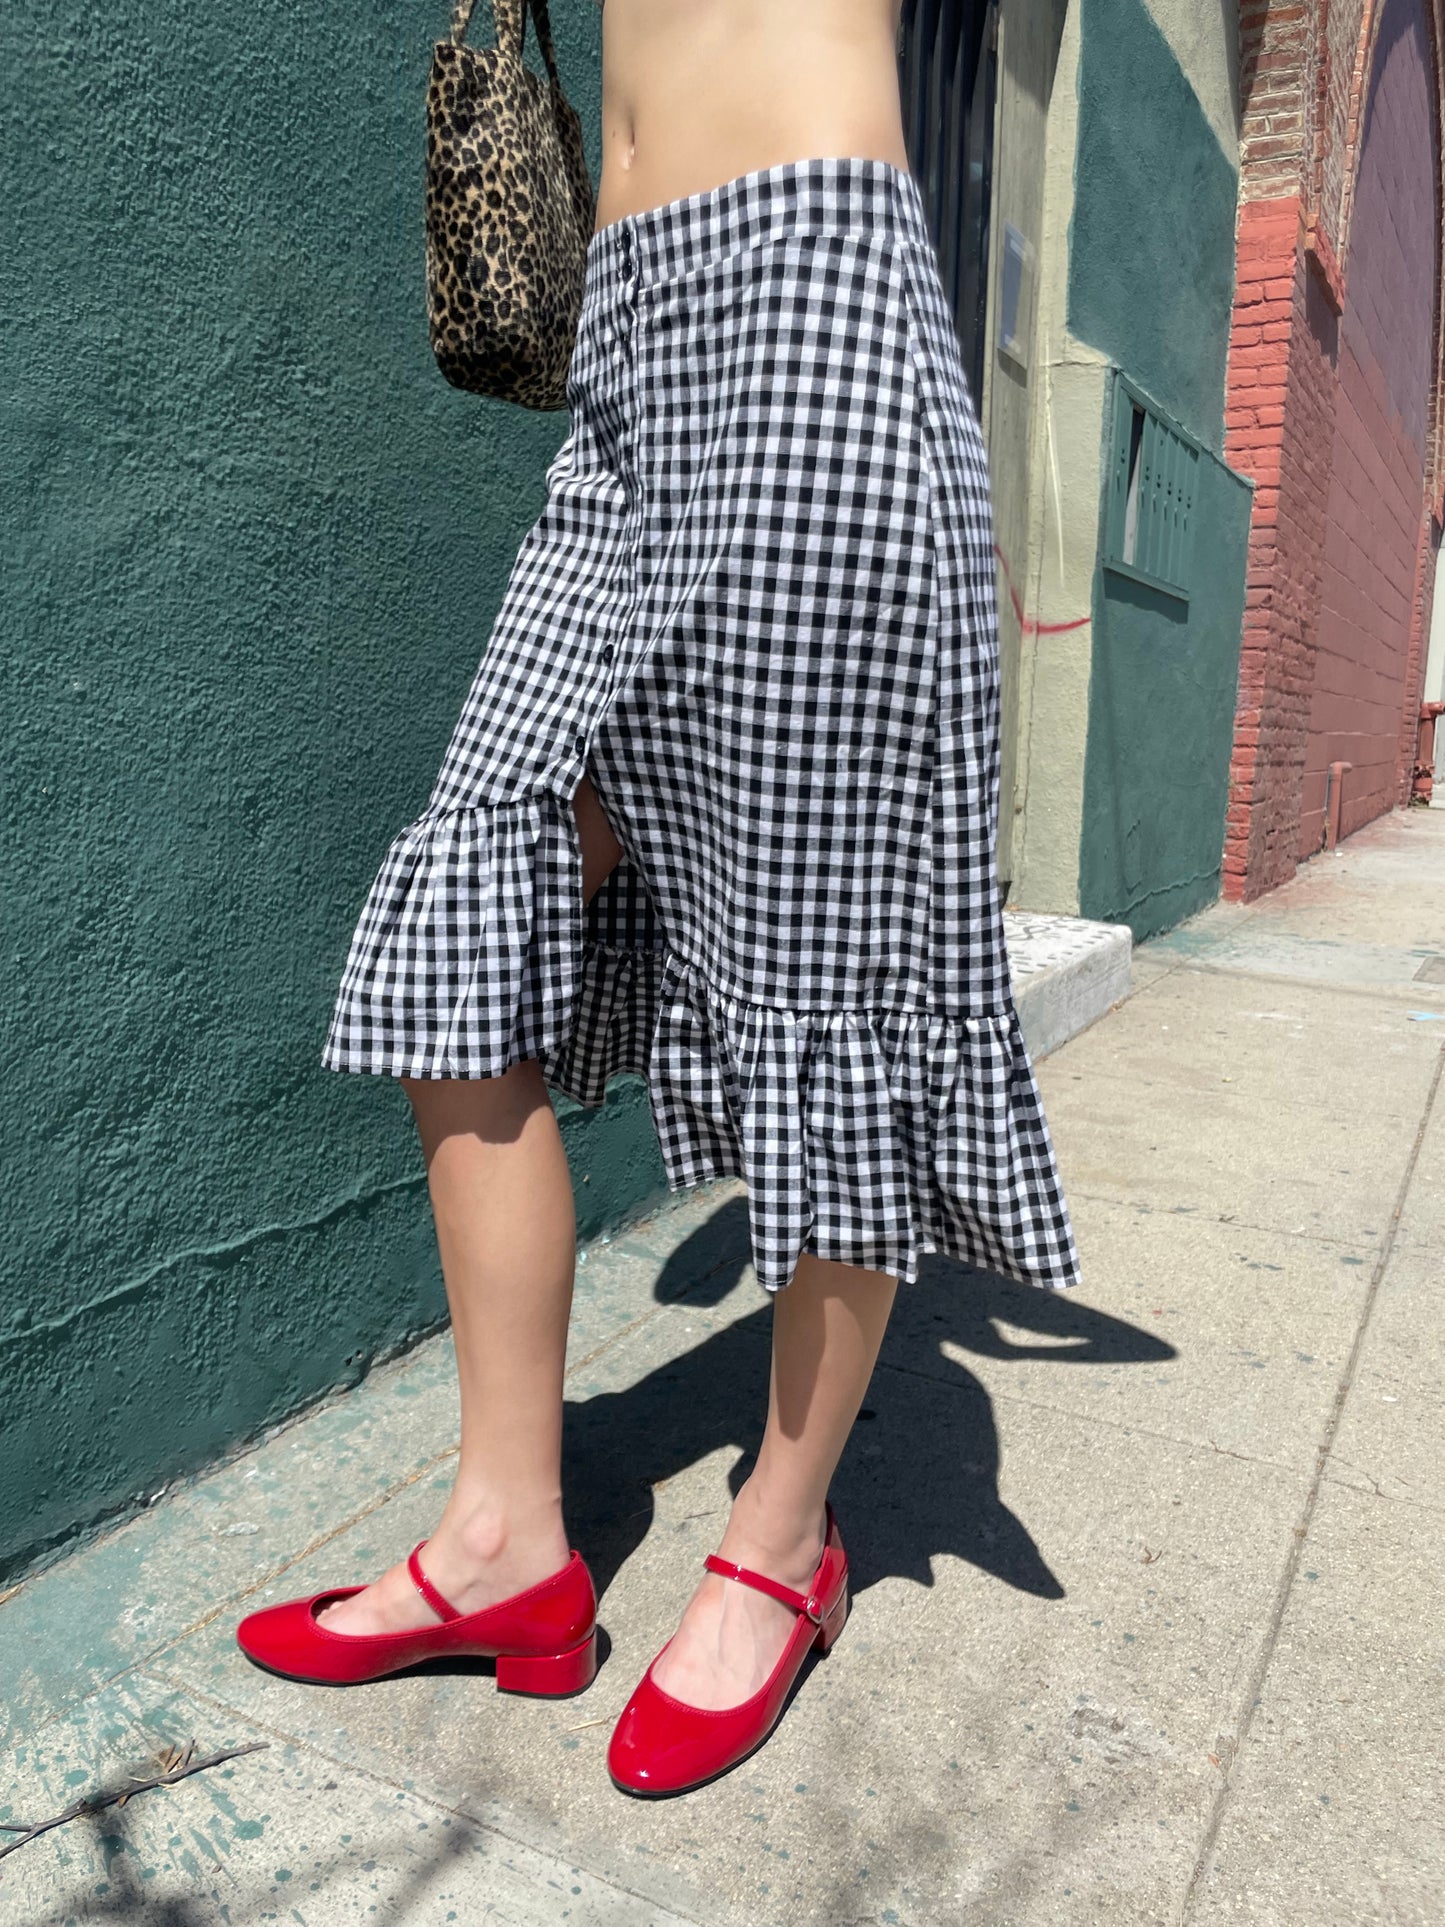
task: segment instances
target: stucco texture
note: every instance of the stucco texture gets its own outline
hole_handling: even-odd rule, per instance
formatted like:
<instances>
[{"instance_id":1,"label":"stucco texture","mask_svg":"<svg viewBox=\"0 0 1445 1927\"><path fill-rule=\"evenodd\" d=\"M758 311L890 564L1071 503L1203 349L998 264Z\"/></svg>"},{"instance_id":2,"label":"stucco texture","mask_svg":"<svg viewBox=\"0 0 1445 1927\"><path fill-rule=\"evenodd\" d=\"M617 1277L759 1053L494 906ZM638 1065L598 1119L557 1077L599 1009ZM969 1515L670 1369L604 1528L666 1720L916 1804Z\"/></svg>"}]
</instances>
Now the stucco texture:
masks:
<instances>
[{"instance_id":1,"label":"stucco texture","mask_svg":"<svg viewBox=\"0 0 1445 1927\"><path fill-rule=\"evenodd\" d=\"M1067 321L1072 333L1122 366L1189 431L1216 452L1222 450L1225 373L1234 282L1234 240L1237 175L1171 46L1141 0L1082 0L1075 199L1071 226Z\"/></svg>"},{"instance_id":2,"label":"stucco texture","mask_svg":"<svg viewBox=\"0 0 1445 1927\"><path fill-rule=\"evenodd\" d=\"M0 239L3 304L4 838L6 1279L0 1310L0 1572L7 1572L246 1438L441 1318L443 1305L419 1151L404 1094L391 1080L342 1079L319 1068L319 1048L353 922L386 843L423 803L567 419L458 394L434 370L425 333L421 218L422 107L432 37L446 29L446 5L349 8L341 32L316 11L264 0L237 14L186 1L115 0L105 7L8 13L0 34L8 202ZM662 1181L643 1090L634 1081L605 1109L566 1120L585 1231ZM597 14L576 8L557 22L563 73L595 144L600 70Z\"/></svg>"}]
</instances>

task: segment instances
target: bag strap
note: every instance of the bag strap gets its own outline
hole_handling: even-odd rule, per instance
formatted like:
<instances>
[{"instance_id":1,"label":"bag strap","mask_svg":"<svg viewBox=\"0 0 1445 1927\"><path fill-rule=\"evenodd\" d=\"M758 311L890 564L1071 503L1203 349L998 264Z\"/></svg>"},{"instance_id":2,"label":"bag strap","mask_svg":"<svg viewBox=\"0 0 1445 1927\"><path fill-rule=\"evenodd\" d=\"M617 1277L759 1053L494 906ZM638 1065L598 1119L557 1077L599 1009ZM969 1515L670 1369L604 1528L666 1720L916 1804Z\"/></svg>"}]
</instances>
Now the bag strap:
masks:
<instances>
[{"instance_id":1,"label":"bag strap","mask_svg":"<svg viewBox=\"0 0 1445 1927\"><path fill-rule=\"evenodd\" d=\"M546 0L491 0L498 46L519 62L522 58L527 12L532 14L536 34L550 81L560 86L560 78ZM461 45L466 35L476 0L453 0L450 37L453 45Z\"/></svg>"}]
</instances>

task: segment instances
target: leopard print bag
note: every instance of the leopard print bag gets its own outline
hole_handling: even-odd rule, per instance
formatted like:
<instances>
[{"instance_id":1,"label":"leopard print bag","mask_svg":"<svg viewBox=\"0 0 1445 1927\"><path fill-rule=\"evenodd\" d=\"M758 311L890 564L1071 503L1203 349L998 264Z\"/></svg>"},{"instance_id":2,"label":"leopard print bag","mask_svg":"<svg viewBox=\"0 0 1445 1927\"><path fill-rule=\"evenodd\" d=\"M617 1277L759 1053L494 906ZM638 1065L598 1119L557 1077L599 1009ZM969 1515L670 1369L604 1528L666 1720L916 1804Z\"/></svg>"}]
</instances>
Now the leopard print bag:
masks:
<instances>
[{"instance_id":1,"label":"leopard print bag","mask_svg":"<svg viewBox=\"0 0 1445 1927\"><path fill-rule=\"evenodd\" d=\"M425 207L427 301L432 351L446 380L460 388L546 411L563 407L584 285L586 250L595 218L596 198L585 159L580 119L562 90L545 0L492 0L497 45L480 50L463 44L475 0L454 0L450 39L435 43L427 99ZM526 14L530 9L547 71L545 80L522 61Z\"/></svg>"}]
</instances>

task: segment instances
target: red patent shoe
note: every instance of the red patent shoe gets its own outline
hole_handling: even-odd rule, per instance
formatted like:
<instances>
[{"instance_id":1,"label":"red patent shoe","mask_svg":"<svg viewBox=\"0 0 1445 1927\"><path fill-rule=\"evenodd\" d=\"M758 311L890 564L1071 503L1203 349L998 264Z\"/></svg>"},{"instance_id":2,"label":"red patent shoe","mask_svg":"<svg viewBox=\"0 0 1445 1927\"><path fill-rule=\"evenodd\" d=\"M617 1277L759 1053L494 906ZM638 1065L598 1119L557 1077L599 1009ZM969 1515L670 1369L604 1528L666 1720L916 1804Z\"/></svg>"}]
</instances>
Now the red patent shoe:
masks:
<instances>
[{"instance_id":1,"label":"red patent shoe","mask_svg":"<svg viewBox=\"0 0 1445 1927\"><path fill-rule=\"evenodd\" d=\"M708 1570L750 1585L793 1608L800 1617L772 1675L755 1695L738 1706L720 1710L699 1709L674 1699L655 1683L652 1664L619 1718L609 1746L608 1769L615 1784L624 1792L653 1796L680 1793L717 1778L760 1747L778 1721L791 1688L810 1649L826 1652L841 1631L849 1609L847 1557L829 1504L824 1550L807 1595L710 1553L704 1562Z\"/></svg>"},{"instance_id":2,"label":"red patent shoe","mask_svg":"<svg viewBox=\"0 0 1445 1927\"><path fill-rule=\"evenodd\" d=\"M423 1572L418 1557L425 1540L408 1555L408 1571L419 1592L439 1618L437 1624L401 1632L369 1635L334 1632L316 1619L322 1608L364 1590L358 1586L330 1590L254 1612L242 1620L235 1635L243 1652L258 1665L292 1679L321 1684L352 1684L370 1681L429 1659L456 1657L494 1658L498 1690L530 1695L561 1696L581 1691L593 1680L596 1668L596 1597L591 1576L580 1554L574 1550L567 1566L536 1585L472 1614L461 1614L437 1590Z\"/></svg>"}]
</instances>

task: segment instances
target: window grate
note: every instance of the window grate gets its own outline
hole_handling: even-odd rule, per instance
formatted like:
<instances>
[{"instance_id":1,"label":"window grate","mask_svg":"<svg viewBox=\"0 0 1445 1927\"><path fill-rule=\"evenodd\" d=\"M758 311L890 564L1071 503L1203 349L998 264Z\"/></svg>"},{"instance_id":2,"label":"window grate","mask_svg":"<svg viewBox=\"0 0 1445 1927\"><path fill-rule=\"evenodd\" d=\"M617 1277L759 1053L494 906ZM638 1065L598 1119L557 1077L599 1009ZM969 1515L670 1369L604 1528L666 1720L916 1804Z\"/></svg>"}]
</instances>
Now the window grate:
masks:
<instances>
[{"instance_id":1,"label":"window grate","mask_svg":"<svg viewBox=\"0 0 1445 1927\"><path fill-rule=\"evenodd\" d=\"M1199 445L1163 417L1122 374L1115 373L1113 427L1103 565L1168 594L1187 600L1192 564L1192 542Z\"/></svg>"}]
</instances>

